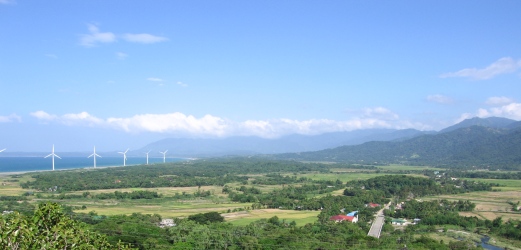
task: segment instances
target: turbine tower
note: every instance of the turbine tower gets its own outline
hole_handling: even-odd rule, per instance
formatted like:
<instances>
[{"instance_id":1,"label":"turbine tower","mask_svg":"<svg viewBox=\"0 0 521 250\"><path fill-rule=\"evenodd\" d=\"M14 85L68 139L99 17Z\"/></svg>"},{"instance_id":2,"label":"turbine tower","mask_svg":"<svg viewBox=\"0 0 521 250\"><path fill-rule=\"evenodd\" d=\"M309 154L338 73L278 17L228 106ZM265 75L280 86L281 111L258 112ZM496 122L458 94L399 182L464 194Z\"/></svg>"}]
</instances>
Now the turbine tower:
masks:
<instances>
[{"instance_id":1,"label":"turbine tower","mask_svg":"<svg viewBox=\"0 0 521 250\"><path fill-rule=\"evenodd\" d=\"M101 158L101 156L97 154L96 155L95 147L94 145L94 150L93 155L92 153L89 157L88 155L88 158L93 157L94 161L94 168L96 168L96 156Z\"/></svg>"},{"instance_id":2,"label":"turbine tower","mask_svg":"<svg viewBox=\"0 0 521 250\"><path fill-rule=\"evenodd\" d=\"M52 152L52 153L44 157L45 158L50 157L48 156L52 156L52 168L53 172L55 170L54 163L54 157L56 157L60 159L62 159L59 156L54 153L54 145L53 143Z\"/></svg>"},{"instance_id":3,"label":"turbine tower","mask_svg":"<svg viewBox=\"0 0 521 250\"><path fill-rule=\"evenodd\" d=\"M127 153L129 149L128 149L124 152L119 152L117 153L123 154L124 161L124 165L122 166L126 166L126 158L127 160L126 153Z\"/></svg>"},{"instance_id":4,"label":"turbine tower","mask_svg":"<svg viewBox=\"0 0 521 250\"><path fill-rule=\"evenodd\" d=\"M167 162L166 161L166 154L168 150L163 151L165 152L161 152L159 153L163 154L163 163Z\"/></svg>"},{"instance_id":5,"label":"turbine tower","mask_svg":"<svg viewBox=\"0 0 521 250\"><path fill-rule=\"evenodd\" d=\"M150 150L144 154L146 154L146 165L149 165L149 156Z\"/></svg>"}]
</instances>

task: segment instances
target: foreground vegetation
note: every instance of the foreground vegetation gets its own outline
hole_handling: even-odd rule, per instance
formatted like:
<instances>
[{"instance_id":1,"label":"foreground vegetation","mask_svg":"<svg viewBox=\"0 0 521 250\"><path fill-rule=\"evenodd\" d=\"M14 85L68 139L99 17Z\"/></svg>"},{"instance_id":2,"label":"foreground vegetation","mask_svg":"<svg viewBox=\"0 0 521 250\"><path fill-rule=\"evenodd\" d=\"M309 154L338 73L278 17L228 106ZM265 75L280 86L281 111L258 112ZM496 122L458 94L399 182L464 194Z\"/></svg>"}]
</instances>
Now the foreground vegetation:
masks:
<instances>
[{"instance_id":1,"label":"foreground vegetation","mask_svg":"<svg viewBox=\"0 0 521 250\"><path fill-rule=\"evenodd\" d=\"M204 160L189 162L92 170L88 169L39 173L2 177L0 204L2 211L13 211L20 218L31 218L42 201L51 201L62 205L48 205L89 232L103 236L106 243L112 246L131 247L141 249L314 249L358 249L363 248L397 249L405 246L417 249L472 249L477 245L458 236L450 237L450 230L489 235L511 247L521 247L520 223L512 217L486 218L477 214L481 205L468 198L488 193L505 193L497 189L508 188L508 192L521 193L521 185L502 186L486 179L460 178L448 171L417 166L376 166L241 159ZM380 239L366 236L373 216L381 207L365 206L370 203L385 204L391 201L393 205L386 213L388 217ZM328 220L331 216L358 210L359 223L335 223ZM397 230L389 223L391 218L420 218L422 223ZM173 219L175 226L160 228L159 223L166 218ZM509 213L517 215L512 209L517 200L509 200ZM4 223L10 223L13 217L3 215ZM401 210L395 209L395 205L404 202Z\"/></svg>"}]
</instances>

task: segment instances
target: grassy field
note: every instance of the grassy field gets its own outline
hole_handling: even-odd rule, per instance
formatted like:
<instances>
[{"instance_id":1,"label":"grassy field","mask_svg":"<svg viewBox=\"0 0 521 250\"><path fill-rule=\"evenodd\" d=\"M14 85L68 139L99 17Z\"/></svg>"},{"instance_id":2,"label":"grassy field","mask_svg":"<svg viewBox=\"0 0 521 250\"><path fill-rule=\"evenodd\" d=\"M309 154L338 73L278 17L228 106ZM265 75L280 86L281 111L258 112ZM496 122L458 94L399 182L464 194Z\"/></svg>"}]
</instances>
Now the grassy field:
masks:
<instances>
[{"instance_id":1,"label":"grassy field","mask_svg":"<svg viewBox=\"0 0 521 250\"><path fill-rule=\"evenodd\" d=\"M134 201L130 200L120 201L111 200L97 201L65 201L65 204L76 206L80 206L84 205L88 208L84 210L77 210L78 213L86 213L93 211L100 215L132 214L133 213L154 214L158 214L165 218L184 217L193 214L211 212L216 212L225 213L229 210L232 211L235 209L244 209L251 206L251 203L236 203L227 201L219 202L214 202L210 200L199 199L180 201L176 201L165 199L155 199L151 200L138 200Z\"/></svg>"},{"instance_id":2,"label":"grassy field","mask_svg":"<svg viewBox=\"0 0 521 250\"><path fill-rule=\"evenodd\" d=\"M233 224L238 225L247 225L252 222L261 219L268 219L276 215L281 221L284 220L287 222L295 221L298 226L302 226L308 223L312 223L317 221L317 217L320 212L318 211L299 211L291 210L269 209L260 209L256 210L244 211L233 213L223 214L225 220Z\"/></svg>"},{"instance_id":3,"label":"grassy field","mask_svg":"<svg viewBox=\"0 0 521 250\"><path fill-rule=\"evenodd\" d=\"M384 166L377 166L378 169L383 170L399 171L416 170L423 170L442 171L446 169L432 167L426 166L410 166L406 165L390 164L392 165Z\"/></svg>"},{"instance_id":4,"label":"grassy field","mask_svg":"<svg viewBox=\"0 0 521 250\"><path fill-rule=\"evenodd\" d=\"M8 175L0 175L0 195L7 196L16 196L21 195L31 190L22 189L20 186L20 182L26 182L33 179L28 175L26 175L21 178L13 178L12 176ZM18 182L13 182L15 180Z\"/></svg>"},{"instance_id":5,"label":"grassy field","mask_svg":"<svg viewBox=\"0 0 521 250\"><path fill-rule=\"evenodd\" d=\"M380 176L387 175L382 173L366 172L361 173L359 172L348 173L344 172L341 172L337 173L318 173L302 174L298 174L296 178L305 177L309 178L313 180L317 180L336 181L337 179L345 183L346 182L354 180L364 180L375 177Z\"/></svg>"},{"instance_id":6,"label":"grassy field","mask_svg":"<svg viewBox=\"0 0 521 250\"><path fill-rule=\"evenodd\" d=\"M492 192L475 192L453 195L444 195L427 197L423 200L441 199L454 200L469 200L477 205L474 212L462 212L461 215L466 216L476 216L480 218L492 220L498 217L503 217L504 220L513 219L521 219L521 212L512 212L512 206L507 202L511 202L515 203L519 201L521 202L521 180L484 179L466 179L470 180L489 183L496 183L500 184L500 187L494 187Z\"/></svg>"}]
</instances>

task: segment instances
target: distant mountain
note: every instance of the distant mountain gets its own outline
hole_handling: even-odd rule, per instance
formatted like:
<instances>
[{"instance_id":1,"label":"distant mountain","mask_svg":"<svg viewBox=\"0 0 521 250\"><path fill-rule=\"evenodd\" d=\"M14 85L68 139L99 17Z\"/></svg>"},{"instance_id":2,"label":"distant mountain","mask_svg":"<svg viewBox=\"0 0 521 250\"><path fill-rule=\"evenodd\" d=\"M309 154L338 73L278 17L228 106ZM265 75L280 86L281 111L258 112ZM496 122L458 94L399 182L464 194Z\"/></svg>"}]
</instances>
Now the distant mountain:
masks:
<instances>
[{"instance_id":1,"label":"distant mountain","mask_svg":"<svg viewBox=\"0 0 521 250\"><path fill-rule=\"evenodd\" d=\"M133 152L160 151L169 150L171 155L182 157L204 157L213 156L236 155L273 154L295 152L314 151L337 147L345 145L355 145L370 141L387 141L408 139L416 136L433 133L409 129L402 130L384 129L369 129L346 132L337 132L311 136L303 135L290 135L275 139L265 139L257 137L234 137L215 139L217 138L209 139L195 138L191 139L185 138L170 138L157 141L149 144L141 149Z\"/></svg>"},{"instance_id":2,"label":"distant mountain","mask_svg":"<svg viewBox=\"0 0 521 250\"><path fill-rule=\"evenodd\" d=\"M436 134L424 135L401 141L374 142L367 142L360 145L346 146L312 152L273 155L274 158L313 161L331 161L373 164L378 163L400 163L452 167L471 166L486 167L517 168L521 167L521 127L508 128L508 124L512 125L515 121L510 122L502 119L487 119L490 123L483 123L483 120L470 119L451 127L455 129L443 130ZM479 121L479 125L472 125Z\"/></svg>"},{"instance_id":3,"label":"distant mountain","mask_svg":"<svg viewBox=\"0 0 521 250\"><path fill-rule=\"evenodd\" d=\"M464 128L472 126L480 126L499 129L502 128L509 128L509 126L517 122L518 123L517 121L505 118L497 117L481 118L476 117L468 119L467 119L459 123L441 130L440 129L439 133L444 133L448 132L462 128Z\"/></svg>"}]
</instances>

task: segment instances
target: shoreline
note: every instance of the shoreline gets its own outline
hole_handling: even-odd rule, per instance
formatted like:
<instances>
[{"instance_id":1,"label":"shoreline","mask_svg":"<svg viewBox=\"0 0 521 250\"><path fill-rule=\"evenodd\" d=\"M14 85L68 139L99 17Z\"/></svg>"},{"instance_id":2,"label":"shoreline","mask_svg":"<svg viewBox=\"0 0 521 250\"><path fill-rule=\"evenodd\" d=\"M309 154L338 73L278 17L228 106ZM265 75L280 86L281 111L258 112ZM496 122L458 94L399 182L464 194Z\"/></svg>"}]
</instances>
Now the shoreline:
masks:
<instances>
[{"instance_id":1,"label":"shoreline","mask_svg":"<svg viewBox=\"0 0 521 250\"><path fill-rule=\"evenodd\" d=\"M71 168L65 169L45 170L32 170L22 171L4 172L0 172L0 177L15 175L18 175L30 173L45 172L59 171L76 170L81 170L79 169L87 170L91 170L108 168L117 167L122 167L124 166L102 166L100 167L95 167L97 168L91 167ZM124 167L126 167L140 165L138 164L134 165L128 165Z\"/></svg>"}]
</instances>

